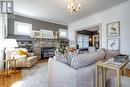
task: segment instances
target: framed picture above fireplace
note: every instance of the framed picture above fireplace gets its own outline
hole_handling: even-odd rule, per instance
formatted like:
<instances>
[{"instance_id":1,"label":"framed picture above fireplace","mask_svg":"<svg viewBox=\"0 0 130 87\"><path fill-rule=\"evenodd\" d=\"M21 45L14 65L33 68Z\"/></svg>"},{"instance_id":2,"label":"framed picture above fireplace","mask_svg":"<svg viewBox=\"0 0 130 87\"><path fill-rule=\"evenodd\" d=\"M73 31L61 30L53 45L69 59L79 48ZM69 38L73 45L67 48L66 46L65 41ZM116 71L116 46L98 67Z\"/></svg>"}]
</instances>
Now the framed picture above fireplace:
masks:
<instances>
[{"instance_id":1,"label":"framed picture above fireplace","mask_svg":"<svg viewBox=\"0 0 130 87\"><path fill-rule=\"evenodd\" d=\"M31 37L34 38L42 38L42 33L41 32L36 30L32 30L32 31Z\"/></svg>"},{"instance_id":2,"label":"framed picture above fireplace","mask_svg":"<svg viewBox=\"0 0 130 87\"><path fill-rule=\"evenodd\" d=\"M49 30L40 29L40 30L42 33L42 37L44 38L53 39L54 38L53 31Z\"/></svg>"}]
</instances>

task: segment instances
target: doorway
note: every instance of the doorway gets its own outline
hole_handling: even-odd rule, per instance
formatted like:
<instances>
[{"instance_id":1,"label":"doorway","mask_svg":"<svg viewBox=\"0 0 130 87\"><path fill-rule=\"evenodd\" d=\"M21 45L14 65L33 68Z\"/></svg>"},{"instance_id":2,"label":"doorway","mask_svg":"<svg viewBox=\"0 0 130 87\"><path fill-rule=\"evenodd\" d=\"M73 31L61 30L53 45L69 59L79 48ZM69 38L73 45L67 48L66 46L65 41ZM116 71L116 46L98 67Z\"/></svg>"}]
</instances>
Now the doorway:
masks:
<instances>
[{"instance_id":1,"label":"doorway","mask_svg":"<svg viewBox=\"0 0 130 87\"><path fill-rule=\"evenodd\" d=\"M100 35L100 31L99 33L100 29L100 27L101 26L98 25L94 26L84 29L77 31L76 32L77 36L76 34L77 48L78 49L80 53L89 52L94 52L100 48L100 38L101 40Z\"/></svg>"}]
</instances>

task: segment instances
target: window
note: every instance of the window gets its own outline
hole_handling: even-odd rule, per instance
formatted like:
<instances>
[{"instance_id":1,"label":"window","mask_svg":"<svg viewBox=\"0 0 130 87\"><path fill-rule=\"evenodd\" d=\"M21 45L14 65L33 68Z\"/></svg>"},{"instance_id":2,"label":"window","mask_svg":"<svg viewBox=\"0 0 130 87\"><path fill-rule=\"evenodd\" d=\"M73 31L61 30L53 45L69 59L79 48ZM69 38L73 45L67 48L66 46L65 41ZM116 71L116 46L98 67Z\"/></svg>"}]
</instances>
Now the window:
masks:
<instances>
[{"instance_id":1,"label":"window","mask_svg":"<svg viewBox=\"0 0 130 87\"><path fill-rule=\"evenodd\" d=\"M88 48L89 44L89 36L87 35L82 35L78 34L77 37L77 42L78 46L80 49L83 48Z\"/></svg>"},{"instance_id":2,"label":"window","mask_svg":"<svg viewBox=\"0 0 130 87\"><path fill-rule=\"evenodd\" d=\"M15 35L25 35L30 36L31 34L32 28L32 24L19 22L15 21L15 25L14 32Z\"/></svg>"},{"instance_id":3,"label":"window","mask_svg":"<svg viewBox=\"0 0 130 87\"><path fill-rule=\"evenodd\" d=\"M68 31L64 29L59 29L59 38L67 38L68 36Z\"/></svg>"}]
</instances>

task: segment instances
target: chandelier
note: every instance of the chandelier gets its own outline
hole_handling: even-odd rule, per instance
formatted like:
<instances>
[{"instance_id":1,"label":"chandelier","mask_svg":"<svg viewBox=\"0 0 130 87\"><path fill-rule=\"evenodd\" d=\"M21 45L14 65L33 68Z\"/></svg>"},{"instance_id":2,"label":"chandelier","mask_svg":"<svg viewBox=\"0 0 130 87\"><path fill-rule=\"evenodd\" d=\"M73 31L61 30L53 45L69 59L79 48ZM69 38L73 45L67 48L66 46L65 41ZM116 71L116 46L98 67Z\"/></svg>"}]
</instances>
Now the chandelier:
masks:
<instances>
[{"instance_id":1,"label":"chandelier","mask_svg":"<svg viewBox=\"0 0 130 87\"><path fill-rule=\"evenodd\" d=\"M81 6L78 2L75 1L77 0L71 0L69 4L68 3L67 11L73 14L74 13L76 13L80 10Z\"/></svg>"}]
</instances>

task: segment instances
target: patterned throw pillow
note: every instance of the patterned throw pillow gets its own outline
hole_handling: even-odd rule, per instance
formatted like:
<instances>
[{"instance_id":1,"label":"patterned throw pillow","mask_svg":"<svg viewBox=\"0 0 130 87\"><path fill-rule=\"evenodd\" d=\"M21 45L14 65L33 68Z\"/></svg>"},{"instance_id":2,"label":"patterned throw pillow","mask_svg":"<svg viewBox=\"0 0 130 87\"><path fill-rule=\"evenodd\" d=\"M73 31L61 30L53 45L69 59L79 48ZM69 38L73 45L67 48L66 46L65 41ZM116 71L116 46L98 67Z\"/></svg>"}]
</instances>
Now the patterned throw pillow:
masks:
<instances>
[{"instance_id":1,"label":"patterned throw pillow","mask_svg":"<svg viewBox=\"0 0 130 87\"><path fill-rule=\"evenodd\" d=\"M73 59L74 58L78 55L78 51L73 51L75 52L69 52L68 57L68 65L71 65L71 63Z\"/></svg>"},{"instance_id":2,"label":"patterned throw pillow","mask_svg":"<svg viewBox=\"0 0 130 87\"><path fill-rule=\"evenodd\" d=\"M68 58L67 60L68 56L67 54L63 54L57 51L55 51L55 56L56 60L57 60L66 64L68 64Z\"/></svg>"},{"instance_id":3,"label":"patterned throw pillow","mask_svg":"<svg viewBox=\"0 0 130 87\"><path fill-rule=\"evenodd\" d=\"M71 63L72 59L78 55L78 52L76 51L63 54L59 52L58 53L56 50L55 55L56 60L57 60L66 64L71 65Z\"/></svg>"}]
</instances>

